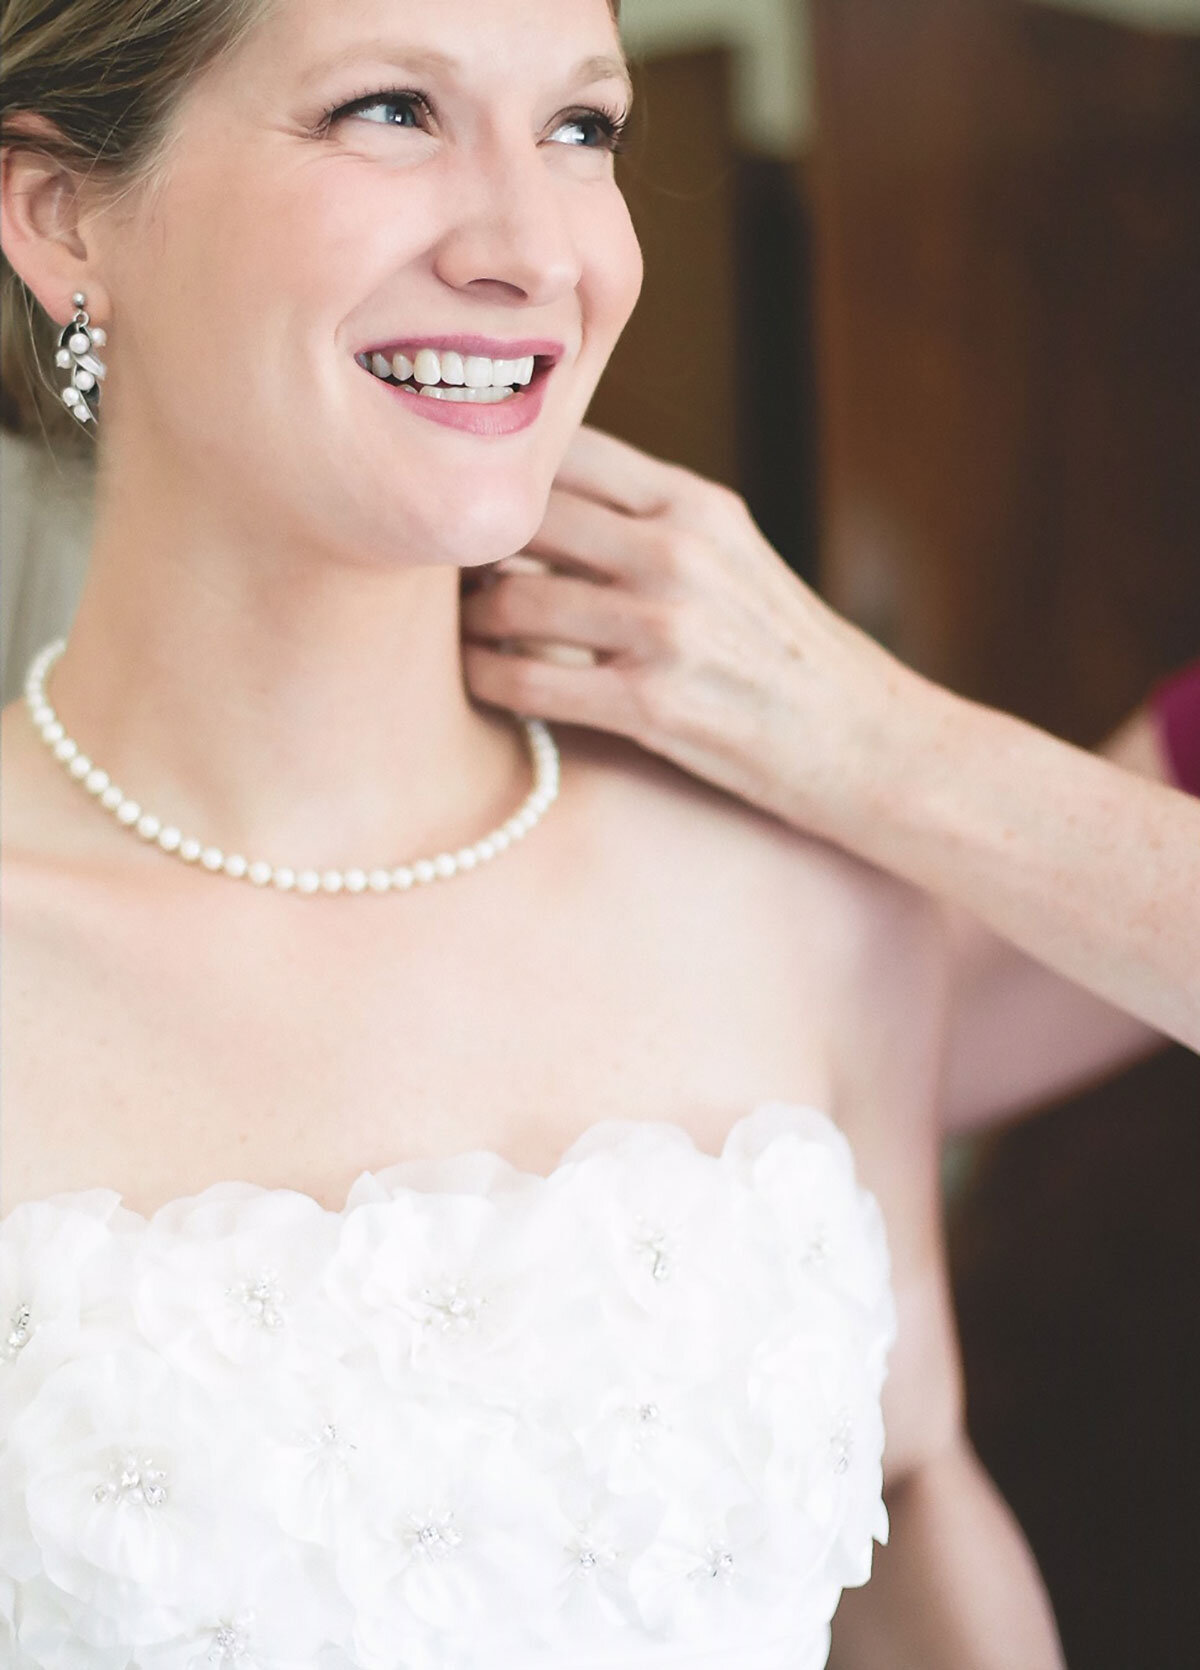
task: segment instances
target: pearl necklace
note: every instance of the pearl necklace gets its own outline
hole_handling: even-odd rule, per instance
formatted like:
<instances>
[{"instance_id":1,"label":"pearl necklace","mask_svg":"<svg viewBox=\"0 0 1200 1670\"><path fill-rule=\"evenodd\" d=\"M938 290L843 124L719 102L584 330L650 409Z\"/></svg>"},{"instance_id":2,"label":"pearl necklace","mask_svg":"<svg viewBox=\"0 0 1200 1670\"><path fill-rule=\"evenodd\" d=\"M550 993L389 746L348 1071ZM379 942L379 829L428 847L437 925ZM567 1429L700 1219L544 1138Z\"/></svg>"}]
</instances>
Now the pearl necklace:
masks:
<instances>
[{"instance_id":1,"label":"pearl necklace","mask_svg":"<svg viewBox=\"0 0 1200 1670\"><path fill-rule=\"evenodd\" d=\"M400 892L474 869L499 855L533 829L559 795L560 753L548 728L539 720L521 719L534 769L534 787L511 818L472 846L391 868L332 870L296 870L247 859L183 835L178 828L145 811L90 760L66 732L46 694L45 679L67 645L63 638L47 644L35 657L27 673L24 695L35 726L55 758L77 782L126 829L182 861L262 888L270 885L283 892L349 894Z\"/></svg>"}]
</instances>

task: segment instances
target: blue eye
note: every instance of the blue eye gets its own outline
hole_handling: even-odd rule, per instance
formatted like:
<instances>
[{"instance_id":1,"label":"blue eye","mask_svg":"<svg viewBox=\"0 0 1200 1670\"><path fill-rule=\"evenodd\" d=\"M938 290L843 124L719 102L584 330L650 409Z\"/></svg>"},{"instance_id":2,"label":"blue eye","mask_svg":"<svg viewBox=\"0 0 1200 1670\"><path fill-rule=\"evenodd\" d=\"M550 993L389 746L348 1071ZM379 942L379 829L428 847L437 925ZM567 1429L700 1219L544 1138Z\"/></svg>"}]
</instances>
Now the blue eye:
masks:
<instances>
[{"instance_id":1,"label":"blue eye","mask_svg":"<svg viewBox=\"0 0 1200 1670\"><path fill-rule=\"evenodd\" d=\"M392 90L369 92L329 111L326 117L326 127L344 117L357 116L381 126L416 129L424 125L430 114L428 100L419 92ZM373 112L388 112L380 117Z\"/></svg>"},{"instance_id":2,"label":"blue eye","mask_svg":"<svg viewBox=\"0 0 1200 1670\"><path fill-rule=\"evenodd\" d=\"M622 150L628 119L598 110L587 110L573 113L563 121L552 136L559 142L578 148L595 149L615 153ZM567 139L558 140L559 135L568 135Z\"/></svg>"}]
</instances>

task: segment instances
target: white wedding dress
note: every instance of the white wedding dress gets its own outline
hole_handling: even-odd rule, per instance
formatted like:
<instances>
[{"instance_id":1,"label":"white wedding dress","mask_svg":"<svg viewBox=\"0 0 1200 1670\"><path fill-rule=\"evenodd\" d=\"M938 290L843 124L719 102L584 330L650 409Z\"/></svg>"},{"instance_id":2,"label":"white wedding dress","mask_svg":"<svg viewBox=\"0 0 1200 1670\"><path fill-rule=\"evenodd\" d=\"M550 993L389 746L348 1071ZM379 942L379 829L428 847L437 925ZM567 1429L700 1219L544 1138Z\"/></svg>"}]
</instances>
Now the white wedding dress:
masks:
<instances>
[{"instance_id":1,"label":"white wedding dress","mask_svg":"<svg viewBox=\"0 0 1200 1670\"><path fill-rule=\"evenodd\" d=\"M848 1143L820 1112L772 1104L739 1121L719 1158L704 1154L673 1124L604 1121L579 1140L548 1178L522 1173L487 1153L363 1174L339 1214L296 1192L225 1182L141 1218L106 1188L17 1206L0 1226L0 1664L29 1670L822 1670L841 1589L867 1581L874 1539L883 1539L881 1389L895 1322L883 1225L874 1200L857 1186Z\"/></svg>"}]
</instances>

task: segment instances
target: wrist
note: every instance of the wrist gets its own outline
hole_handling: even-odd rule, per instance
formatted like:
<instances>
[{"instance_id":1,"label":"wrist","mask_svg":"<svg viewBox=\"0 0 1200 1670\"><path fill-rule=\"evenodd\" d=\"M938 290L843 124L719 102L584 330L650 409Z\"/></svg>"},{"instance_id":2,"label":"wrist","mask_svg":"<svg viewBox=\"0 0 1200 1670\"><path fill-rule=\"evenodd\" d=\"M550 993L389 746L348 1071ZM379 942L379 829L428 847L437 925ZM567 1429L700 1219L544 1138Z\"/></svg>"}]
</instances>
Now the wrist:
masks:
<instances>
[{"instance_id":1,"label":"wrist","mask_svg":"<svg viewBox=\"0 0 1200 1670\"><path fill-rule=\"evenodd\" d=\"M796 668L792 683L808 685L807 694L787 704L798 717L790 728L791 769L786 817L808 830L877 863L883 860L899 832L922 821L966 746L972 706L917 673L859 630L845 627L833 678L823 669L821 699L813 701L813 673L803 664Z\"/></svg>"}]
</instances>

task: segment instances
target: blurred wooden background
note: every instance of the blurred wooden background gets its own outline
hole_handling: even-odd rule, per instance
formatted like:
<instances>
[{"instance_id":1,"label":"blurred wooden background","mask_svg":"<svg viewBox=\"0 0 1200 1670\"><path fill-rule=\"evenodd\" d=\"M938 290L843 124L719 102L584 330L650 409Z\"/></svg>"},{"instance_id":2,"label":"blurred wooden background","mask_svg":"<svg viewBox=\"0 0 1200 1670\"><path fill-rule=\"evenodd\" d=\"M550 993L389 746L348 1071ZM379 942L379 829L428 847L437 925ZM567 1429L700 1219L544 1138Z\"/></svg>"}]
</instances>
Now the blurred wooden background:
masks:
<instances>
[{"instance_id":1,"label":"blurred wooden background","mask_svg":"<svg viewBox=\"0 0 1200 1670\"><path fill-rule=\"evenodd\" d=\"M599 395L592 418L637 443L740 486L763 526L799 571L912 663L954 687L1092 746L1141 701L1157 677L1200 652L1200 37L1142 30L1024 0L813 0L818 126L813 151L791 159L750 155L736 133L730 54L713 49L657 57L642 65L640 134L622 168L649 263L644 305ZM953 1246L975 1442L1026 1526L1052 1589L1073 1670L1191 1670L1200 1652L1194 1504L1200 1495L1200 1059L1180 1050L989 1142L953 1212Z\"/></svg>"}]
</instances>

